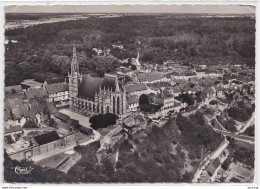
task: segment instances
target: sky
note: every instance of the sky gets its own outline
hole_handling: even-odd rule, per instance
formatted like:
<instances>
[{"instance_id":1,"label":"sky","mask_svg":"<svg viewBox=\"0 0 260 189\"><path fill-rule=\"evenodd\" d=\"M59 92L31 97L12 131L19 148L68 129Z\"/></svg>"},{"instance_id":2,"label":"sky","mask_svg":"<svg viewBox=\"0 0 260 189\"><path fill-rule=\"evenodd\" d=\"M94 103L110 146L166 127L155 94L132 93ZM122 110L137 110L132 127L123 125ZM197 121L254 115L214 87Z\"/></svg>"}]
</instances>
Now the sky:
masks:
<instances>
[{"instance_id":1,"label":"sky","mask_svg":"<svg viewBox=\"0 0 260 189\"><path fill-rule=\"evenodd\" d=\"M238 5L57 5L53 6L5 6L5 13L202 13L223 14L255 14L255 6Z\"/></svg>"}]
</instances>

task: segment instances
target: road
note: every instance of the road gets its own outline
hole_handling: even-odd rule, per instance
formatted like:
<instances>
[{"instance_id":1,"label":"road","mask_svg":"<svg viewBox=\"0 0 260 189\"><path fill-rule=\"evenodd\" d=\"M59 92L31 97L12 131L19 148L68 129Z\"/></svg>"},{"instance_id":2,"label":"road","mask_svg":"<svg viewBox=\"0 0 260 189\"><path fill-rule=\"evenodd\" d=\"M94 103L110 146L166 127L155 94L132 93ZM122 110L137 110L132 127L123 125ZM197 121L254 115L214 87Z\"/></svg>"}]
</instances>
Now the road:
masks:
<instances>
[{"instance_id":1,"label":"road","mask_svg":"<svg viewBox=\"0 0 260 189\"><path fill-rule=\"evenodd\" d=\"M194 175L194 177L192 181L193 182L198 182L199 179L201 175L205 168L211 161L220 156L221 153L225 150L229 143L230 142L225 139L215 151L211 154L205 157L202 162L203 162L201 166L199 167L197 171Z\"/></svg>"},{"instance_id":2,"label":"road","mask_svg":"<svg viewBox=\"0 0 260 189\"><path fill-rule=\"evenodd\" d=\"M237 132L239 133L241 133L245 132L245 130L253 124L255 120L255 113L254 111L251 117L247 122L245 126L240 129L241 130ZM241 124L243 124L242 122Z\"/></svg>"},{"instance_id":3,"label":"road","mask_svg":"<svg viewBox=\"0 0 260 189\"><path fill-rule=\"evenodd\" d=\"M220 155L227 147L229 143L229 142L225 137L225 141L219 146L217 150L214 151L211 155L204 158L202 162L202 164L194 175L192 182L198 182L199 179L203 171L208 164L213 160L220 156ZM254 137L247 136L243 135L241 135L246 129L247 128L252 125L252 124L255 119L255 113L253 113L251 118L241 130L235 133L233 133L223 130L219 130L213 127L214 131L217 132L221 133L225 136L229 136L233 138L233 137L239 140L252 144L254 144ZM216 115L215 118L218 123L221 127L222 128L224 128L220 122L216 119Z\"/></svg>"}]
</instances>

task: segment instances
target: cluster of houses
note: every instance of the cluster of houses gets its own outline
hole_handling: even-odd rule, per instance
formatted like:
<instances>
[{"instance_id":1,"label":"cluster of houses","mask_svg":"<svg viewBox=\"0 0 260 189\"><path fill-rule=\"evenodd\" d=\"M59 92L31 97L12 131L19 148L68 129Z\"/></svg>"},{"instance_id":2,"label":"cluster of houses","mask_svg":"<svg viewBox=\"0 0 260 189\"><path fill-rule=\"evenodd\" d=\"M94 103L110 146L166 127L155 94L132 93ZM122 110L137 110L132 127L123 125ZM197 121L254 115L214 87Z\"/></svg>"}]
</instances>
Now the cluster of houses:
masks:
<instances>
[{"instance_id":1,"label":"cluster of houses","mask_svg":"<svg viewBox=\"0 0 260 189\"><path fill-rule=\"evenodd\" d=\"M74 120L64 114L58 112L58 108L68 106L68 101L69 91L67 82L63 78L47 79L45 82L39 85L39 83L32 80L26 80L22 85L18 85L5 87L4 118L4 128L5 149L9 156L16 160L31 159L32 157L63 148L69 145L74 145L82 139L86 139L86 136L92 136L92 130L82 127L77 120Z\"/></svg>"}]
</instances>

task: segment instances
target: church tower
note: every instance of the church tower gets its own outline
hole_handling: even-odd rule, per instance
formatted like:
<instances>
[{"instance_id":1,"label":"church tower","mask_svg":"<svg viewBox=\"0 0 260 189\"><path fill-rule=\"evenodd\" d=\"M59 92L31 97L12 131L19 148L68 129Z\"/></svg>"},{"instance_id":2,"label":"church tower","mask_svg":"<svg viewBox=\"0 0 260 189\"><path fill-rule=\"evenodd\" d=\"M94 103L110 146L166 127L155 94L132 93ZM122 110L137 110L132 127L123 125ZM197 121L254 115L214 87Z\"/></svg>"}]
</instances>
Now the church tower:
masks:
<instances>
[{"instance_id":1,"label":"church tower","mask_svg":"<svg viewBox=\"0 0 260 189\"><path fill-rule=\"evenodd\" d=\"M68 74L69 80L69 101L70 107L74 107L77 106L77 101L76 99L78 95L78 88L80 83L82 79L82 76L79 71L79 64L77 60L76 49L75 45L75 41L74 40L73 49L73 55L71 65L71 73Z\"/></svg>"}]
</instances>

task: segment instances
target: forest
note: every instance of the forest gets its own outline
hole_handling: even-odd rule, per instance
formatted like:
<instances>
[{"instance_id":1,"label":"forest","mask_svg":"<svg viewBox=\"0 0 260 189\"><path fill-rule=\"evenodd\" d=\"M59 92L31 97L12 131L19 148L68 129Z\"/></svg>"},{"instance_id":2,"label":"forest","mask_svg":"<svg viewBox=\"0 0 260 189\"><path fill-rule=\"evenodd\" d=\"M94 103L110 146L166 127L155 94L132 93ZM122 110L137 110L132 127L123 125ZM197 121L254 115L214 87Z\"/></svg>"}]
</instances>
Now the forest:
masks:
<instances>
[{"instance_id":1,"label":"forest","mask_svg":"<svg viewBox=\"0 0 260 189\"><path fill-rule=\"evenodd\" d=\"M18 40L17 44L10 41L6 44L5 53L5 86L20 84L23 79L31 78L40 81L50 78L61 76L66 76L70 68L70 63L72 56L72 44L75 39L78 55L78 60L83 73L95 73L101 76L105 73L113 73L119 64L120 60L130 57L135 57L137 52L137 41L140 40L140 56L141 62L154 63L161 64L163 61L170 60L183 63L192 62L200 64L237 63L248 64L246 65L255 66L255 19L248 17L223 18L219 17L206 18L202 17L182 16L166 14L167 15L123 15L118 17L108 18L89 17L88 19L36 25L25 28L11 29L5 31L6 40ZM102 56L97 56L93 48L99 48L103 50L110 49L110 56L106 57ZM118 49L111 46L115 43L122 43L125 49ZM5 18L12 20L14 15Z\"/></svg>"}]
</instances>

